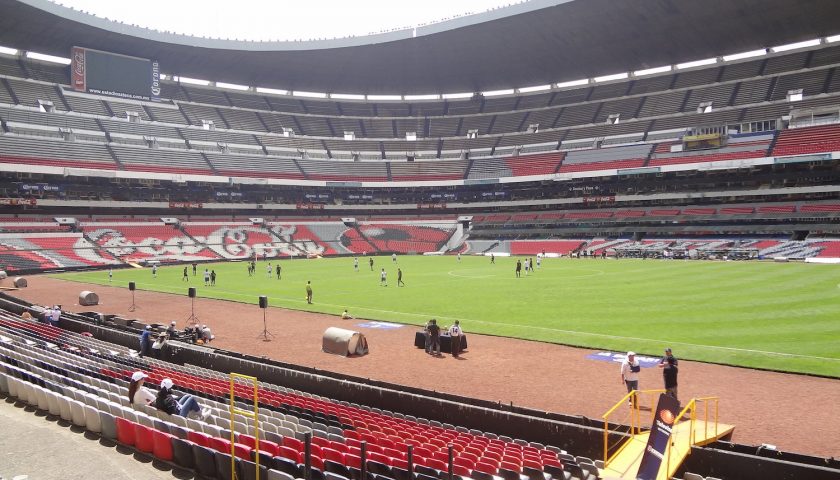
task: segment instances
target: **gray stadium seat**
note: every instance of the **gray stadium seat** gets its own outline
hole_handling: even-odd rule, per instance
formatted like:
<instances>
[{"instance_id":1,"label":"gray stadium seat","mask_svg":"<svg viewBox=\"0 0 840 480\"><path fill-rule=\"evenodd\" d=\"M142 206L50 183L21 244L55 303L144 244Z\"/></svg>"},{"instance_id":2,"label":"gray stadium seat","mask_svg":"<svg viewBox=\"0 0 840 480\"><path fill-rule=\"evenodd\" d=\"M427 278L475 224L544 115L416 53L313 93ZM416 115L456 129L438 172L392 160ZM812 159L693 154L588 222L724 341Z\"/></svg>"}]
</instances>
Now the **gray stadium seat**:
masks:
<instances>
[{"instance_id":1,"label":"gray stadium seat","mask_svg":"<svg viewBox=\"0 0 840 480\"><path fill-rule=\"evenodd\" d=\"M86 428L89 431L97 433L102 433L102 424L99 410L89 405L85 405L84 408Z\"/></svg>"}]
</instances>

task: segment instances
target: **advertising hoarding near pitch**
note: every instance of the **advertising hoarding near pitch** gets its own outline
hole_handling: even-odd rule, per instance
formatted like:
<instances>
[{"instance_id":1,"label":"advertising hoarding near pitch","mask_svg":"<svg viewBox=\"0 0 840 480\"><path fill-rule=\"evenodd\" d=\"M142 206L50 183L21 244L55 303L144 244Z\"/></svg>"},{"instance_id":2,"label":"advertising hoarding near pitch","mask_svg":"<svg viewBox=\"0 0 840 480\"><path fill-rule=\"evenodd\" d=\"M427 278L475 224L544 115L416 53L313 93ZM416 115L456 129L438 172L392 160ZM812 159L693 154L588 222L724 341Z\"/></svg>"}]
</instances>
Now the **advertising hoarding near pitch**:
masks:
<instances>
[{"instance_id":1,"label":"advertising hoarding near pitch","mask_svg":"<svg viewBox=\"0 0 840 480\"><path fill-rule=\"evenodd\" d=\"M73 47L71 54L71 83L74 90L87 93L111 96L127 99L149 101L159 101L161 88L160 73L160 67L158 61L100 51L81 47Z\"/></svg>"}]
</instances>

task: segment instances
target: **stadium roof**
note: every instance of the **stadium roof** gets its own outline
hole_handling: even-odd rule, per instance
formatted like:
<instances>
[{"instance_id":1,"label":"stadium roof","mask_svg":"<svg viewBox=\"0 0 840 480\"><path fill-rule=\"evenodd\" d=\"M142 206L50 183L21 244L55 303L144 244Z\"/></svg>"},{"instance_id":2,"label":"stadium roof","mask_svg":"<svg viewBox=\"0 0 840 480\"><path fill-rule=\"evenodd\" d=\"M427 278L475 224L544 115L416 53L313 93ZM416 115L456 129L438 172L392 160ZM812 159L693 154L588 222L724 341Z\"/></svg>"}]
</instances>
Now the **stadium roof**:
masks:
<instances>
[{"instance_id":1,"label":"stadium roof","mask_svg":"<svg viewBox=\"0 0 840 480\"><path fill-rule=\"evenodd\" d=\"M661 66L791 43L840 33L840 1L829 0L536 0L417 28L359 37L299 42L257 42L202 38L157 31L107 20L42 0L0 0L0 45L67 58L73 45L159 60L164 73L230 83L292 90L370 94L424 94L489 91L548 84Z\"/></svg>"}]
</instances>

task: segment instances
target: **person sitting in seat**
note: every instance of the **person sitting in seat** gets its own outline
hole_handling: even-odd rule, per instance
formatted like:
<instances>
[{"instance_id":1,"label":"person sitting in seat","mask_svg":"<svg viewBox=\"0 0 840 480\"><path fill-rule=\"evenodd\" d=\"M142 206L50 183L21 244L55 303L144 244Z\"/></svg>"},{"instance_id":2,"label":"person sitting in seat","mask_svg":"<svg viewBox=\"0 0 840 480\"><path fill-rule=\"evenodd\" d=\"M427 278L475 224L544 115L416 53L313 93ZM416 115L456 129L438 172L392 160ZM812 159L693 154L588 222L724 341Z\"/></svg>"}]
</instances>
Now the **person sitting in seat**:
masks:
<instances>
[{"instance_id":1,"label":"person sitting in seat","mask_svg":"<svg viewBox=\"0 0 840 480\"><path fill-rule=\"evenodd\" d=\"M150 406L155 402L155 394L144 386L145 380L147 376L143 371L135 371L132 375L128 391L128 398L131 404L135 406L145 405Z\"/></svg>"},{"instance_id":2,"label":"person sitting in seat","mask_svg":"<svg viewBox=\"0 0 840 480\"><path fill-rule=\"evenodd\" d=\"M214 336L213 336L210 328L206 325L202 325L201 332L201 338L205 344L208 343L214 339Z\"/></svg>"},{"instance_id":3,"label":"person sitting in seat","mask_svg":"<svg viewBox=\"0 0 840 480\"><path fill-rule=\"evenodd\" d=\"M183 417L187 417L192 414L199 416L202 420L206 420L210 415L210 410L207 408L202 408L195 397L191 395L185 395L179 398L175 397L172 393L174 383L169 377L161 381L159 393L157 395L155 405L157 409L171 415L178 415Z\"/></svg>"}]
</instances>

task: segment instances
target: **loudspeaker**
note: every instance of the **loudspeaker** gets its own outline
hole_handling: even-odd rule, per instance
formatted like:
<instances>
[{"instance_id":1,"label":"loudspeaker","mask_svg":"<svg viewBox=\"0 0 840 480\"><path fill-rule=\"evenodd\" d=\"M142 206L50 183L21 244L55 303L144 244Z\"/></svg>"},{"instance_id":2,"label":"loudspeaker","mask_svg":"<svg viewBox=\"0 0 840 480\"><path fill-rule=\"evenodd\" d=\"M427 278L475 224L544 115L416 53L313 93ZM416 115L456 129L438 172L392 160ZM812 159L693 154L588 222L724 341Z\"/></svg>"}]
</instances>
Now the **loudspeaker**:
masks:
<instances>
[{"instance_id":1,"label":"loudspeaker","mask_svg":"<svg viewBox=\"0 0 840 480\"><path fill-rule=\"evenodd\" d=\"M260 296L259 297L259 307L263 309L267 308L268 306L268 297L264 295Z\"/></svg>"},{"instance_id":2,"label":"loudspeaker","mask_svg":"<svg viewBox=\"0 0 840 480\"><path fill-rule=\"evenodd\" d=\"M188 292L188 297L191 298L195 298L196 296L196 288L194 287L189 287Z\"/></svg>"},{"instance_id":3,"label":"loudspeaker","mask_svg":"<svg viewBox=\"0 0 840 480\"><path fill-rule=\"evenodd\" d=\"M131 281L130 283L129 281L128 287L130 291L134 291L136 290L136 286L135 282Z\"/></svg>"}]
</instances>

